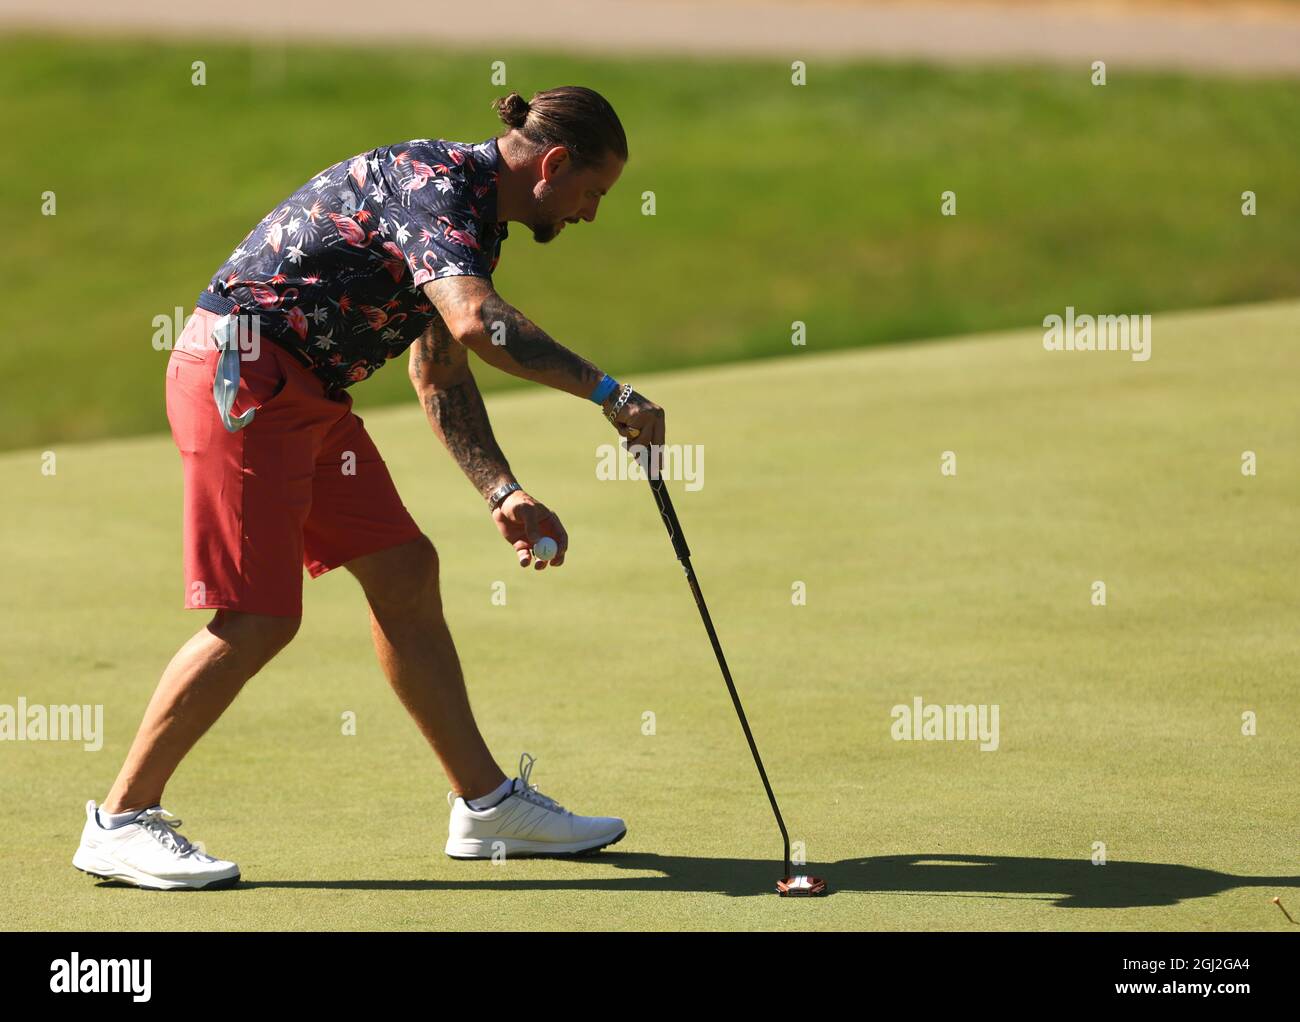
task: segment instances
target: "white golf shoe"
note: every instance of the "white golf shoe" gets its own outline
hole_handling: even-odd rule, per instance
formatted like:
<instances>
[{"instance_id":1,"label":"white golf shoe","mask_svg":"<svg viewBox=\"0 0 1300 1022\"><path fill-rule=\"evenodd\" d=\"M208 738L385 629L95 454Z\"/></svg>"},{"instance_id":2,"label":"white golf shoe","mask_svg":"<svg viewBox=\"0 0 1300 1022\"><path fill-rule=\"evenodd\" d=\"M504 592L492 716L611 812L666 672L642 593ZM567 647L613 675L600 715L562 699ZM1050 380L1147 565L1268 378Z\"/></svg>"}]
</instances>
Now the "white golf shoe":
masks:
<instances>
[{"instance_id":1,"label":"white golf shoe","mask_svg":"<svg viewBox=\"0 0 1300 1022\"><path fill-rule=\"evenodd\" d=\"M111 829L101 826L93 799L86 804L87 817L79 847L72 861L76 869L101 878L126 882L149 890L201 889L233 885L241 878L237 864L208 856L178 832L181 821L157 806L143 810L133 821Z\"/></svg>"},{"instance_id":2,"label":"white golf shoe","mask_svg":"<svg viewBox=\"0 0 1300 1022\"><path fill-rule=\"evenodd\" d=\"M458 859L489 859L496 853L511 857L560 856L594 851L621 840L627 832L625 822L619 818L578 816L570 812L529 784L534 758L525 752L521 758L519 776L513 783L513 790L497 805L481 810L470 809L464 798L448 796L451 811L445 855Z\"/></svg>"}]
</instances>

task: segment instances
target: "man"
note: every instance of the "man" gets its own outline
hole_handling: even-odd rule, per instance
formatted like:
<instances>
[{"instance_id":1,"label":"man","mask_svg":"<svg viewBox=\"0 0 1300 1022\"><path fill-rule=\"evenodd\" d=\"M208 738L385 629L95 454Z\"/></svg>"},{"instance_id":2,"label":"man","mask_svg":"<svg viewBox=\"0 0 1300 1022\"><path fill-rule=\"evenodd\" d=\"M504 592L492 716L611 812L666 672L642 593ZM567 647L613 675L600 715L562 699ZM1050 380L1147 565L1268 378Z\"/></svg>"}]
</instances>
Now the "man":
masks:
<instances>
[{"instance_id":1,"label":"man","mask_svg":"<svg viewBox=\"0 0 1300 1022\"><path fill-rule=\"evenodd\" d=\"M165 785L182 759L251 678L294 636L301 617L302 566L314 577L342 565L358 579L369 605L374 645L390 683L439 758L455 792L445 853L456 858L487 858L498 848L509 854L575 854L605 847L625 836L621 818L574 816L529 783L533 759L524 753L517 779L508 779L491 756L472 715L455 648L440 607L437 552L407 512L346 391L409 348L409 375L435 433L479 492L522 567L546 568L531 550L545 536L556 542L551 568L562 567L569 539L557 516L521 488L495 440L469 364L469 352L504 371L598 403L625 438L646 445L664 442L664 411L551 338L496 293L491 279L510 221L529 226L537 242L550 243L569 223L590 222L627 161L627 140L613 108L591 89L567 87L540 92L527 102L516 92L494 104L508 132L477 144L421 139L373 149L324 170L265 216L212 278L167 365L167 412L184 468L186 606L216 611L211 621L182 647L165 670L120 773L102 806L91 801L74 865L85 872L154 889L205 888L238 882L238 866L199 852L160 803Z\"/></svg>"}]
</instances>

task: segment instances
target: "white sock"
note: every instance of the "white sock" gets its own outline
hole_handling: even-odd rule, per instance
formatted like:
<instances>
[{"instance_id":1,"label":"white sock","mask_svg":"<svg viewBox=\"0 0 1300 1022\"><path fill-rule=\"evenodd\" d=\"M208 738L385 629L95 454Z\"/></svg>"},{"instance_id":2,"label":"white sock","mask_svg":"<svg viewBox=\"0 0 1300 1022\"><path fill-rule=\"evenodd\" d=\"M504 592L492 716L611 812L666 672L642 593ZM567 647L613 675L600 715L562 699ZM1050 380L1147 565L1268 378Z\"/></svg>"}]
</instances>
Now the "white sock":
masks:
<instances>
[{"instance_id":1,"label":"white sock","mask_svg":"<svg viewBox=\"0 0 1300 1022\"><path fill-rule=\"evenodd\" d=\"M467 800L467 804L472 810L479 811L491 808L505 799L514 790L514 780L506 779L492 792L471 800Z\"/></svg>"},{"instance_id":2,"label":"white sock","mask_svg":"<svg viewBox=\"0 0 1300 1022\"><path fill-rule=\"evenodd\" d=\"M131 810L115 814L106 813L101 809L96 809L96 815L101 828L110 830L125 825L136 818L143 810Z\"/></svg>"}]
</instances>

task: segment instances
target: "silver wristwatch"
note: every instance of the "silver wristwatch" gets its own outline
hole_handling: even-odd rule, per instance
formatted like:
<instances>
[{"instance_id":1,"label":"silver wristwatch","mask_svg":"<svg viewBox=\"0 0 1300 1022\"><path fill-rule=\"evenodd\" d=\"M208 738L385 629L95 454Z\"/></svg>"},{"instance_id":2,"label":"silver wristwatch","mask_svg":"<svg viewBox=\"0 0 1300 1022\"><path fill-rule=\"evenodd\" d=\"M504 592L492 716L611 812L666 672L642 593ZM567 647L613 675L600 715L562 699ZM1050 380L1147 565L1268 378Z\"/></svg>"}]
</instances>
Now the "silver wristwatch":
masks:
<instances>
[{"instance_id":1,"label":"silver wristwatch","mask_svg":"<svg viewBox=\"0 0 1300 1022\"><path fill-rule=\"evenodd\" d=\"M494 511L498 509L507 497L512 493L522 489L521 485L516 482L504 484L491 493L488 499L490 511Z\"/></svg>"}]
</instances>

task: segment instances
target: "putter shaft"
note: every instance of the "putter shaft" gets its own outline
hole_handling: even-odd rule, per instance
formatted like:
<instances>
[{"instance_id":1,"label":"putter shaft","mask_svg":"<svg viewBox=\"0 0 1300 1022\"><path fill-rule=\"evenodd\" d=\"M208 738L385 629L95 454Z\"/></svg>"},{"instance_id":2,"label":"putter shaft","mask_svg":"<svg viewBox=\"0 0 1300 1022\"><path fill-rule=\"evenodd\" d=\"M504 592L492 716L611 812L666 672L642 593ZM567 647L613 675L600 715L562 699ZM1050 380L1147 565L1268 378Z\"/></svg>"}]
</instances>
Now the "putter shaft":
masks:
<instances>
[{"instance_id":1,"label":"putter shaft","mask_svg":"<svg viewBox=\"0 0 1300 1022\"><path fill-rule=\"evenodd\" d=\"M669 495L662 479L647 470L647 476L658 507L678 559L682 565L714 651L781 833L784 847L783 856L785 877L791 877L790 844L788 833L750 728L690 560L690 552Z\"/></svg>"}]
</instances>

